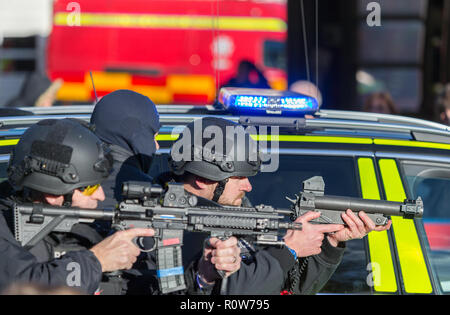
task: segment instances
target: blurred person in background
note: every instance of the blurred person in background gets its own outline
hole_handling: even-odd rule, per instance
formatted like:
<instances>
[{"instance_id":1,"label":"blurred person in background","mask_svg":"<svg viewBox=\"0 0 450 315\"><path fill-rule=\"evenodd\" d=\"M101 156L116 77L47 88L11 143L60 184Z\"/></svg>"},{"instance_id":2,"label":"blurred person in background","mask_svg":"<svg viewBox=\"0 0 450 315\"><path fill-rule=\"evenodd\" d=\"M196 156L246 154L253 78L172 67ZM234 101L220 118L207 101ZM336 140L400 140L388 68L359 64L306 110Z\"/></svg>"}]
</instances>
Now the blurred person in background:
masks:
<instances>
[{"instance_id":1,"label":"blurred person in background","mask_svg":"<svg viewBox=\"0 0 450 315\"><path fill-rule=\"evenodd\" d=\"M386 92L376 92L371 94L367 97L363 107L363 112L368 112L384 114L391 114L395 115L399 114L399 113L390 93Z\"/></svg>"},{"instance_id":2,"label":"blurred person in background","mask_svg":"<svg viewBox=\"0 0 450 315\"><path fill-rule=\"evenodd\" d=\"M18 96L7 103L4 107L52 107L55 101L57 93L61 87L63 83L62 79L57 79L53 82L44 74L37 72L32 73L26 78L24 83Z\"/></svg>"},{"instance_id":3,"label":"blurred person in background","mask_svg":"<svg viewBox=\"0 0 450 315\"><path fill-rule=\"evenodd\" d=\"M242 60L239 64L236 76L232 78L225 84L221 87L233 87L252 88L269 89L271 88L267 80L264 76L261 70L252 62L248 60Z\"/></svg>"},{"instance_id":4,"label":"blurred person in background","mask_svg":"<svg viewBox=\"0 0 450 315\"><path fill-rule=\"evenodd\" d=\"M318 87L313 83L309 81L301 80L295 82L291 85L289 89L290 91L298 93L315 98L320 108L323 102L322 95Z\"/></svg>"},{"instance_id":5,"label":"blurred person in background","mask_svg":"<svg viewBox=\"0 0 450 315\"><path fill-rule=\"evenodd\" d=\"M450 83L449 83L445 86L444 90L438 98L437 103L438 106L439 122L443 124L450 125Z\"/></svg>"}]
</instances>

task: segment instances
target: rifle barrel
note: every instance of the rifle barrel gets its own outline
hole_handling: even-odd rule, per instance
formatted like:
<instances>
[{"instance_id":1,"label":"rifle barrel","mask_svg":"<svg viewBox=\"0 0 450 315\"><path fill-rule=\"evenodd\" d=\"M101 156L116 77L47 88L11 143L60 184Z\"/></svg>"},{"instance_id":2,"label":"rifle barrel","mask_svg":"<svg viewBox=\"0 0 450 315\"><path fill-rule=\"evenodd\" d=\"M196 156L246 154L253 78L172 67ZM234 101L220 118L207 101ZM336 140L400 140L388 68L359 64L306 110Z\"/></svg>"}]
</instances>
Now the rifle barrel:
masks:
<instances>
[{"instance_id":1,"label":"rifle barrel","mask_svg":"<svg viewBox=\"0 0 450 315\"><path fill-rule=\"evenodd\" d=\"M423 212L422 208L419 204L395 202L391 201L375 200L356 198L336 196L315 196L315 205L316 209L345 211L349 209L356 212L362 211L369 213L397 216L404 216L405 212L404 209L405 205L409 207L413 207L414 217L421 217Z\"/></svg>"}]
</instances>

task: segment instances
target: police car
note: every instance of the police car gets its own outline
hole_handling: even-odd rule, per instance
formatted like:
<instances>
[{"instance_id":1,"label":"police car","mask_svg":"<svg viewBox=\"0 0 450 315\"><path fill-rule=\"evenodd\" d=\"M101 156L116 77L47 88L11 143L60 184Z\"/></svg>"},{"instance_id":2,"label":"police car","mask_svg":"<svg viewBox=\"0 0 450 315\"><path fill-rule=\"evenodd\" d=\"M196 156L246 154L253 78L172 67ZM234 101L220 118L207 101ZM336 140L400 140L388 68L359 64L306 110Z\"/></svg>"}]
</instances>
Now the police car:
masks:
<instances>
[{"instance_id":1,"label":"police car","mask_svg":"<svg viewBox=\"0 0 450 315\"><path fill-rule=\"evenodd\" d=\"M321 293L348 294L450 294L450 128L433 122L398 116L345 111L319 110L314 99L300 95L268 91L226 89L221 91L219 99L223 106L157 106L162 126L157 138L161 147L151 169L152 176L168 170L167 155L171 145L184 125L200 117L213 115L239 122L253 132L252 137L259 142L266 157L263 167L265 171L250 179L254 189L247 195L253 204L268 204L282 208L290 207L290 201L285 198L292 197L301 190L301 182L314 176L322 176L325 182L325 194L395 201L422 198L424 203L424 218L410 220L392 216L393 225L389 231L371 233L363 239L349 241L342 263ZM9 154L21 135L28 126L42 119L71 117L88 120L94 106L62 106L49 108L25 108L35 115L0 118L0 178L5 179Z\"/></svg>"}]
</instances>

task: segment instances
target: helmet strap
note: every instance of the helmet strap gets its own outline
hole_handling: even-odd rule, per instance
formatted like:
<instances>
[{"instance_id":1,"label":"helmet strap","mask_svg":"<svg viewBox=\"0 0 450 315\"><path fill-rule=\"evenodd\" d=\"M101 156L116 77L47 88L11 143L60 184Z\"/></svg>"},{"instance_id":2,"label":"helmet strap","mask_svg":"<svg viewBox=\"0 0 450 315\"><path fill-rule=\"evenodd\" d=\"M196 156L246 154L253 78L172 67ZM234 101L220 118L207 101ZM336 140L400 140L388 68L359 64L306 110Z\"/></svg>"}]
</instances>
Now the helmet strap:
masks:
<instances>
[{"instance_id":1,"label":"helmet strap","mask_svg":"<svg viewBox=\"0 0 450 315\"><path fill-rule=\"evenodd\" d=\"M63 207L71 207L72 203L72 199L73 193L72 191L71 193L64 195Z\"/></svg>"},{"instance_id":2,"label":"helmet strap","mask_svg":"<svg viewBox=\"0 0 450 315\"><path fill-rule=\"evenodd\" d=\"M218 202L219 199L221 195L222 195L225 188L227 181L228 183L228 178L218 182L218 184L215 189L214 192L213 196L212 201L217 202Z\"/></svg>"}]
</instances>

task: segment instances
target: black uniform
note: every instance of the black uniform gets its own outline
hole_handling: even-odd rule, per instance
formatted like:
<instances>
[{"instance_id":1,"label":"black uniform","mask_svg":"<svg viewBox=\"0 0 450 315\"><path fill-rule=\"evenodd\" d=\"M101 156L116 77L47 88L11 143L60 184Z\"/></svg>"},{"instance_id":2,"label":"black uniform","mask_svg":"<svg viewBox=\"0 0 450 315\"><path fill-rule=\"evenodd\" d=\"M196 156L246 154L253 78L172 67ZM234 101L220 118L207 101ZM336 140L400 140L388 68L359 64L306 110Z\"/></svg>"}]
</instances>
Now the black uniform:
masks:
<instances>
[{"instance_id":1,"label":"black uniform","mask_svg":"<svg viewBox=\"0 0 450 315\"><path fill-rule=\"evenodd\" d=\"M296 261L290 251L285 247L280 248L274 247L258 248L251 258L245 258L241 255L243 262L239 271L227 278L225 284L222 284L221 291L222 294L262 295L266 294L275 295L279 294L283 291L289 291L293 294L315 294L324 286L336 269L342 258L344 248L336 248L330 245L325 239L322 246L322 252L318 255L312 256L308 258L301 273L293 272L293 268L295 268ZM301 267L305 259L300 259L298 263ZM291 291L290 284L296 281ZM294 279L298 276L298 280Z\"/></svg>"},{"instance_id":2,"label":"black uniform","mask_svg":"<svg viewBox=\"0 0 450 315\"><path fill-rule=\"evenodd\" d=\"M73 119L45 119L29 127L15 146L8 165L8 182L0 183L0 253L4 256L0 260L0 289L15 282L30 283L51 286L70 286L77 287L87 293L94 293L98 287L102 276L102 266L94 254L81 244L87 243L88 233L79 230L71 235L53 234L29 251L22 247L15 239L12 232L13 202L20 203L31 198L32 193L50 194L56 196L64 196L64 204L71 204L73 191L101 183L111 172L111 163L107 148L92 132L86 124ZM84 242L74 242L68 239L78 234ZM63 248L59 247L60 243L70 245ZM25 193L31 196L28 198L22 198ZM64 254L60 259L53 258Z\"/></svg>"},{"instance_id":3,"label":"black uniform","mask_svg":"<svg viewBox=\"0 0 450 315\"><path fill-rule=\"evenodd\" d=\"M62 286L71 285L89 294L93 294L99 286L102 276L101 264L92 252L81 246L76 242L70 242L67 247L61 247L55 251L50 250L49 243L39 242L36 247L29 251L23 248L14 238L11 228L12 209L9 202L16 199L11 197L0 202L0 252L3 256L0 260L0 291L13 283L34 283L42 285L55 286ZM50 239L56 245L59 243L58 238ZM67 252L59 258L53 260L53 257L63 254L63 252ZM78 272L79 266L79 278L77 273L73 279L73 272ZM70 264L77 263L78 265Z\"/></svg>"}]
</instances>

